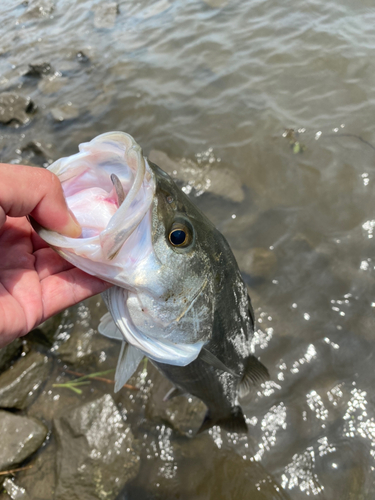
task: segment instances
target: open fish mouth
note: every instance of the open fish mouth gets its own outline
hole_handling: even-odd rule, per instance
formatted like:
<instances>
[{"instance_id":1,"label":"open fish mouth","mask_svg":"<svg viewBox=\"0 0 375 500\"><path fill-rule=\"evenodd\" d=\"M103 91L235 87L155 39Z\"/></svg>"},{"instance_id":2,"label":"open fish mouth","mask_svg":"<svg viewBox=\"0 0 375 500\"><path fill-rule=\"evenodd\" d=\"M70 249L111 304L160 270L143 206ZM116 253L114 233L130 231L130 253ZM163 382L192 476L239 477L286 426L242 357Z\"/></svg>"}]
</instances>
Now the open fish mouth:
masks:
<instances>
[{"instance_id":1,"label":"open fish mouth","mask_svg":"<svg viewBox=\"0 0 375 500\"><path fill-rule=\"evenodd\" d=\"M131 136L123 132L110 132L98 136L89 142L80 144L78 153L72 156L60 159L47 168L57 175L61 183L68 206L75 216L82 228L81 238L69 238L39 227L38 231L41 237L68 259L69 250L92 261L101 262L115 259L124 245L138 227L150 208L155 191L155 181L154 176L143 155L140 147Z\"/></svg>"}]
</instances>

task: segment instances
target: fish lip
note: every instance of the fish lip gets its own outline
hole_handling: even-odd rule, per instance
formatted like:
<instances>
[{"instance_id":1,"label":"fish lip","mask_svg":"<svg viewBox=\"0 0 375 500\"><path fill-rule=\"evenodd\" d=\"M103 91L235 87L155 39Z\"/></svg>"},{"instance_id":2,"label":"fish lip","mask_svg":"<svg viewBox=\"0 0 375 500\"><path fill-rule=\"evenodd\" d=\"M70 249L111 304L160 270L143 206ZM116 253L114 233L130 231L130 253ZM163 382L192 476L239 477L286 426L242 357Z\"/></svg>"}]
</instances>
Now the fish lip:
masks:
<instances>
[{"instance_id":1,"label":"fish lip","mask_svg":"<svg viewBox=\"0 0 375 500\"><path fill-rule=\"evenodd\" d=\"M139 181L139 185L135 197L141 187L145 182L152 185L152 193L154 196L156 185L155 177L148 164L147 160L143 155L141 148L131 135L121 131L114 131L101 134L90 141L79 145L79 153L70 157L65 157L58 160L48 167L49 170L56 174L61 183L74 177L79 174L74 175L69 171L72 162L79 158L86 158L92 154L93 146L104 143L109 142L124 151L126 167L133 171L135 176L133 180L132 188L136 179L137 173L140 166L144 172L142 177ZM77 244L94 245L103 246L103 234L108 230L111 223L122 207L121 214L123 214L128 206L123 207L126 202L126 197L124 203L117 209L115 213L109 220L105 228L98 234L94 236L74 238L60 235L59 233L46 229L39 225L35 224L35 229L42 238L52 246L67 249L77 248ZM137 223L139 224L145 214L144 213ZM148 208L149 208L152 202L152 195Z\"/></svg>"}]
</instances>

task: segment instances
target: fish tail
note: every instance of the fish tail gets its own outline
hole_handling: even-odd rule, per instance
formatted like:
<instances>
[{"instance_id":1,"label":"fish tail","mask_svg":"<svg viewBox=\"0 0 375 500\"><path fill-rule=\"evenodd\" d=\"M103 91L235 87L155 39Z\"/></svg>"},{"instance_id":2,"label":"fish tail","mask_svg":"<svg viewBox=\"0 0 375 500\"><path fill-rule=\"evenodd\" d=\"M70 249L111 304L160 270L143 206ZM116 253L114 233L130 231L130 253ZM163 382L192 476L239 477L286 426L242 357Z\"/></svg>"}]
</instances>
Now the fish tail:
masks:
<instances>
[{"instance_id":1,"label":"fish tail","mask_svg":"<svg viewBox=\"0 0 375 500\"><path fill-rule=\"evenodd\" d=\"M248 428L242 410L240 406L233 406L227 416L220 418L214 418L210 415L210 411L208 410L202 423L197 433L201 433L216 425L221 427L229 432L236 433L248 433Z\"/></svg>"}]
</instances>

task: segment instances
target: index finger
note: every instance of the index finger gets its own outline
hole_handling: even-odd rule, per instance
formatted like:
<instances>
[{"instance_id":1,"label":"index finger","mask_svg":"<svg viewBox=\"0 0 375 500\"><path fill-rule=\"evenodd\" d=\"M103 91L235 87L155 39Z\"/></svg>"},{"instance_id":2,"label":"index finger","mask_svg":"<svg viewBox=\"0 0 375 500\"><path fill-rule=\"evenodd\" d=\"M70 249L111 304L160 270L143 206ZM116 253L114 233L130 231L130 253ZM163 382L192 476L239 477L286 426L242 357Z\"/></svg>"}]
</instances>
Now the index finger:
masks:
<instances>
[{"instance_id":1,"label":"index finger","mask_svg":"<svg viewBox=\"0 0 375 500\"><path fill-rule=\"evenodd\" d=\"M5 216L14 217L18 217L30 215L43 227L56 231L64 235L72 237L78 237L81 233L81 228L68 208L66 202L60 182L56 175L49 171L43 168L18 165L0 164L0 224L5 221Z\"/></svg>"}]
</instances>

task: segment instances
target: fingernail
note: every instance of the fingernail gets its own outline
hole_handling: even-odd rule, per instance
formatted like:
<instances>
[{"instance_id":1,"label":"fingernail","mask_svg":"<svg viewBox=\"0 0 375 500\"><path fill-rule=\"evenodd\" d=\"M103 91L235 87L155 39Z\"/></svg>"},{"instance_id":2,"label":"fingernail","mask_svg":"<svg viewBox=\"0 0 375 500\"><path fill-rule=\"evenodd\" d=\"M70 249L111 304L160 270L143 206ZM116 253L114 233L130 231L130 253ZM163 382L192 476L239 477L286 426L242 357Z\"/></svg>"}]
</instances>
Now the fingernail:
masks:
<instances>
[{"instance_id":1,"label":"fingernail","mask_svg":"<svg viewBox=\"0 0 375 500\"><path fill-rule=\"evenodd\" d=\"M70 218L69 217L69 221L67 224L60 232L62 234L66 236L74 238L78 238L81 234L82 233L82 229L73 213L70 209L68 209Z\"/></svg>"}]
</instances>

